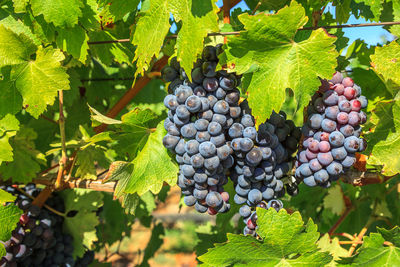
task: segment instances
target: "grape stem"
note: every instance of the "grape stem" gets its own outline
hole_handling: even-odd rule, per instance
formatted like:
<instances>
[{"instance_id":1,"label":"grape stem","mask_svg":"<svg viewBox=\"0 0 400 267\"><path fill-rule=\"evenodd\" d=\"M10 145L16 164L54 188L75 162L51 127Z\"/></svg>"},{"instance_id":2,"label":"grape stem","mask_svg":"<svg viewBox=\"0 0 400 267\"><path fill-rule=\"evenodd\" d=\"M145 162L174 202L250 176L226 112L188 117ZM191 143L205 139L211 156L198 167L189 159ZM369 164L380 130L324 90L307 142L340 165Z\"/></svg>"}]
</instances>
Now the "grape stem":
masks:
<instances>
[{"instance_id":1,"label":"grape stem","mask_svg":"<svg viewBox=\"0 0 400 267\"><path fill-rule=\"evenodd\" d=\"M344 200L346 205L346 209L345 211L340 217L336 223L332 226L328 232L328 233L331 237L332 235L341 224L343 222L353 209L353 206L350 200L347 196L343 195Z\"/></svg>"}]
</instances>

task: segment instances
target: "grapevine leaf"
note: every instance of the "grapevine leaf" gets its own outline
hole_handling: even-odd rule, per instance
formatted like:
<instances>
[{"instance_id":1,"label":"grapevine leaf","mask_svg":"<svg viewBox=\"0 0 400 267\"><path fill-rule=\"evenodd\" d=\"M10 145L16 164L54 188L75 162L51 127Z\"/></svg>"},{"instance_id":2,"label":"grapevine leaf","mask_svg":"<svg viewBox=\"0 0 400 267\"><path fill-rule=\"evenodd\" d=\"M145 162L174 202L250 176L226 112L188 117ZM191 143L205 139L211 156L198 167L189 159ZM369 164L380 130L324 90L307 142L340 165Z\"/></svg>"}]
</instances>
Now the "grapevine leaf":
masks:
<instances>
[{"instance_id":1,"label":"grapevine leaf","mask_svg":"<svg viewBox=\"0 0 400 267\"><path fill-rule=\"evenodd\" d=\"M0 244L0 257L2 257L6 255L6 251L4 245L2 244Z\"/></svg>"},{"instance_id":2,"label":"grapevine leaf","mask_svg":"<svg viewBox=\"0 0 400 267\"><path fill-rule=\"evenodd\" d=\"M22 13L26 12L26 7L29 2L29 0L13 0L14 7L14 11L17 13Z\"/></svg>"},{"instance_id":3,"label":"grapevine leaf","mask_svg":"<svg viewBox=\"0 0 400 267\"><path fill-rule=\"evenodd\" d=\"M15 229L20 217L22 214L22 210L20 210L17 206L13 205L9 205L5 206L4 205L0 205L0 240L4 242L10 239L11 236L11 232ZM1 248L4 245L0 243Z\"/></svg>"},{"instance_id":4,"label":"grapevine leaf","mask_svg":"<svg viewBox=\"0 0 400 267\"><path fill-rule=\"evenodd\" d=\"M144 73L148 68L153 56L158 57L165 37L170 27L169 20L170 15L169 6L169 1L165 0L155 0L150 2L150 7L144 15L140 17L136 25L135 31L133 33L132 42L136 47L134 61L136 61L137 69L137 73Z\"/></svg>"},{"instance_id":5,"label":"grapevine leaf","mask_svg":"<svg viewBox=\"0 0 400 267\"><path fill-rule=\"evenodd\" d=\"M400 2L398 1L392 1L393 9L393 13L394 19L392 20L396 21L399 21L400 19ZM390 32L394 35L398 37L400 36L400 25L394 25L390 27Z\"/></svg>"},{"instance_id":6,"label":"grapevine leaf","mask_svg":"<svg viewBox=\"0 0 400 267\"><path fill-rule=\"evenodd\" d=\"M114 195L116 198L120 198L122 207L125 208L125 212L135 215L136 209L139 204L140 199L137 194L127 194L123 192L131 176L133 169L133 165L128 162L119 161L115 161L110 165L109 170L107 174L103 180L104 183L110 181L118 181L114 191Z\"/></svg>"},{"instance_id":7,"label":"grapevine leaf","mask_svg":"<svg viewBox=\"0 0 400 267\"><path fill-rule=\"evenodd\" d=\"M397 157L393 157L400 148L400 104L398 100L393 102L382 102L378 104L376 109L372 114L371 120L376 126L376 128L366 136L368 143L367 153L371 153L368 159L368 164L379 165L383 165L383 171L384 175L393 175L400 172L400 159Z\"/></svg>"},{"instance_id":8,"label":"grapevine leaf","mask_svg":"<svg viewBox=\"0 0 400 267\"><path fill-rule=\"evenodd\" d=\"M254 10L258 4L260 6L256 9L260 11L267 10L278 10L290 3L290 0L260 0L262 1L256 0L244 0L251 10Z\"/></svg>"},{"instance_id":9,"label":"grapevine leaf","mask_svg":"<svg viewBox=\"0 0 400 267\"><path fill-rule=\"evenodd\" d=\"M352 257L348 258L343 258L337 263L342 264L339 266L349 266L347 265L356 266L395 266L400 265L400 248L395 246L384 246L384 239L381 234L377 233L372 233L368 236L365 236L363 240L363 244L356 255Z\"/></svg>"},{"instance_id":10,"label":"grapevine leaf","mask_svg":"<svg viewBox=\"0 0 400 267\"><path fill-rule=\"evenodd\" d=\"M77 153L77 157L76 164L78 167L75 174L76 177L80 177L82 179L96 180L97 179L97 175L95 163L99 159L103 159L104 157L104 153L100 150L93 146L90 146L86 148L82 150L81 150Z\"/></svg>"},{"instance_id":11,"label":"grapevine leaf","mask_svg":"<svg viewBox=\"0 0 400 267\"><path fill-rule=\"evenodd\" d=\"M215 4L215 0L175 0L171 2L171 10L173 15L177 22L182 22L182 27L179 32L176 43L177 49L177 59L181 62L181 66L185 71L187 73L191 73L191 69L193 68L193 64L197 59L198 55L202 52L204 39L209 32L215 32L219 30L217 13L218 9Z\"/></svg>"},{"instance_id":12,"label":"grapevine leaf","mask_svg":"<svg viewBox=\"0 0 400 267\"><path fill-rule=\"evenodd\" d=\"M41 169L40 164L45 164L46 162L44 155L35 149L35 145L34 141L37 137L36 132L29 128L25 128L27 127L21 129L15 137L10 142L12 146L14 154L14 160L10 162L3 162L0 166L0 175L4 181L10 179L14 182L22 183L26 183L31 182L33 178L35 178L37 174Z\"/></svg>"},{"instance_id":13,"label":"grapevine leaf","mask_svg":"<svg viewBox=\"0 0 400 267\"><path fill-rule=\"evenodd\" d=\"M92 120L102 123L110 125L111 124L119 124L123 123L121 121L110 118L102 114L98 111L89 105L89 109L92 114L91 116Z\"/></svg>"},{"instance_id":14,"label":"grapevine leaf","mask_svg":"<svg viewBox=\"0 0 400 267\"><path fill-rule=\"evenodd\" d=\"M171 12L177 22L181 22L182 26L178 34L176 45L177 45L177 57L186 73L190 73L193 65L203 48L203 42L208 33L219 30L218 25L217 7L214 0L155 0L150 2L150 7L144 15L139 19L132 37L132 43L137 46L134 59L137 65L137 74L142 73L147 70L151 61L153 56L158 57L165 37L170 27L169 20Z\"/></svg>"},{"instance_id":15,"label":"grapevine leaf","mask_svg":"<svg viewBox=\"0 0 400 267\"><path fill-rule=\"evenodd\" d=\"M382 47L376 47L375 54L371 55L372 65L375 72L383 76L385 81L391 80L400 86L400 45L394 41L389 44Z\"/></svg>"},{"instance_id":16,"label":"grapevine leaf","mask_svg":"<svg viewBox=\"0 0 400 267\"><path fill-rule=\"evenodd\" d=\"M15 202L13 201L17 198L15 196L1 189L0 190L0 205L2 205L7 202Z\"/></svg>"},{"instance_id":17,"label":"grapevine leaf","mask_svg":"<svg viewBox=\"0 0 400 267\"><path fill-rule=\"evenodd\" d=\"M22 106L22 98L18 91L17 90L14 83L11 81L0 80L0 118L4 117L7 114L15 114L21 110Z\"/></svg>"},{"instance_id":18,"label":"grapevine leaf","mask_svg":"<svg viewBox=\"0 0 400 267\"><path fill-rule=\"evenodd\" d=\"M324 207L331 210L333 214L340 215L343 213L346 207L345 204L343 197L343 193L342 193L340 185L337 184L329 189L328 193L324 199Z\"/></svg>"},{"instance_id":19,"label":"grapevine leaf","mask_svg":"<svg viewBox=\"0 0 400 267\"><path fill-rule=\"evenodd\" d=\"M45 20L50 23L51 21L55 26L68 27L72 27L78 23L78 18L82 16L82 12L83 2L79 0L31 0L31 7L34 15L36 16L43 15Z\"/></svg>"},{"instance_id":20,"label":"grapevine leaf","mask_svg":"<svg viewBox=\"0 0 400 267\"><path fill-rule=\"evenodd\" d=\"M120 240L121 236L130 234L132 223L134 220L134 216L124 214L124 210L122 209L121 204L117 201L113 200L112 195L107 193L103 193L104 206L102 211L100 214L100 221L101 225L98 226L99 239L104 243L111 245L115 242Z\"/></svg>"},{"instance_id":21,"label":"grapevine leaf","mask_svg":"<svg viewBox=\"0 0 400 267\"><path fill-rule=\"evenodd\" d=\"M359 3L364 4L369 7L371 12L372 12L373 16L371 19L375 21L379 21L380 15L382 11L383 7L383 2L385 1L377 0L354 0L355 2L356 3L361 4Z\"/></svg>"},{"instance_id":22,"label":"grapevine leaf","mask_svg":"<svg viewBox=\"0 0 400 267\"><path fill-rule=\"evenodd\" d=\"M216 244L215 248L209 249L207 253L199 257L199 260L211 266L296 266L300 265L309 266L321 266L330 262L332 258L328 253L318 251L316 243L319 236L316 225L310 219L305 226L300 214L296 212L290 215L283 209L277 213L274 209L267 210L261 209L257 209L258 218L257 222L258 226L258 232L263 240L259 241L253 237L233 234L227 234L228 242L221 244Z\"/></svg>"},{"instance_id":23,"label":"grapevine leaf","mask_svg":"<svg viewBox=\"0 0 400 267\"><path fill-rule=\"evenodd\" d=\"M121 133L115 138L117 142L115 149L120 153L127 154L129 158L133 158L137 153L146 143L151 132L150 128L151 122L156 119L156 115L149 109L141 110L137 108L125 114L121 118L122 122L121 127Z\"/></svg>"},{"instance_id":24,"label":"grapevine leaf","mask_svg":"<svg viewBox=\"0 0 400 267\"><path fill-rule=\"evenodd\" d=\"M279 111L285 99L286 88L292 88L299 109L308 104L310 98L320 84L319 78L329 78L334 71L338 54L334 46L335 38L327 35L325 31L321 29L312 32L308 39L300 42L295 42L294 38L298 28L306 24L307 20L304 8L293 0L291 5L282 9L274 15L262 13L254 16L243 14L238 17L245 26L245 30L240 35L229 38L227 48L221 58L227 58L227 64L239 73L253 72L251 76L246 74L244 84L249 83L247 90L249 104L256 119L256 124L259 125L267 119L273 110Z\"/></svg>"},{"instance_id":25,"label":"grapevine leaf","mask_svg":"<svg viewBox=\"0 0 400 267\"><path fill-rule=\"evenodd\" d=\"M9 29L4 25L0 25L0 67L7 65L11 65L23 63L29 60L30 56L35 52L37 47L31 39L22 33L18 34Z\"/></svg>"},{"instance_id":26,"label":"grapevine leaf","mask_svg":"<svg viewBox=\"0 0 400 267\"><path fill-rule=\"evenodd\" d=\"M351 5L351 0L345 0L343 1L334 1L333 4L333 6L337 7L335 9L336 19L338 23L346 23L348 20L351 14L350 3Z\"/></svg>"},{"instance_id":27,"label":"grapevine leaf","mask_svg":"<svg viewBox=\"0 0 400 267\"><path fill-rule=\"evenodd\" d=\"M348 255L348 251L342 247L341 247L339 243L339 239L336 237L332 239L330 239L329 234L325 234L317 243L319 248L321 249L321 252L326 252L330 253L333 257L332 262L327 266L336 266L335 261L340 259L340 257L345 257Z\"/></svg>"},{"instance_id":28,"label":"grapevine leaf","mask_svg":"<svg viewBox=\"0 0 400 267\"><path fill-rule=\"evenodd\" d=\"M58 34L56 39L57 45L60 49L67 52L80 61L80 62L85 63L88 53L89 46L87 42L89 38L84 29L78 25L72 28L58 30Z\"/></svg>"},{"instance_id":29,"label":"grapevine leaf","mask_svg":"<svg viewBox=\"0 0 400 267\"><path fill-rule=\"evenodd\" d=\"M123 0L108 0L104 2L104 7L101 13L105 18L109 17L108 14L112 16L114 18L114 22L121 19L129 12L135 11L140 1L141 0L133 0L129 1Z\"/></svg>"},{"instance_id":30,"label":"grapevine leaf","mask_svg":"<svg viewBox=\"0 0 400 267\"><path fill-rule=\"evenodd\" d=\"M155 132L151 133L145 145L132 162L134 167L130 178L126 185L125 192L128 193L136 193L140 196L150 190L152 193L157 194L161 189L164 182L172 185L176 183L176 176L178 171L178 167L171 159L167 152L167 150L163 145L162 140L166 132L161 121L156 128Z\"/></svg>"},{"instance_id":31,"label":"grapevine leaf","mask_svg":"<svg viewBox=\"0 0 400 267\"><path fill-rule=\"evenodd\" d=\"M29 61L13 67L11 74L11 79L15 81L15 85L21 94L23 99L23 105L26 106L26 109L33 117L38 118L39 115L46 110L46 105L53 105L58 90L69 90L69 80L65 69L61 66L60 61L64 60L64 56L60 50L49 48L39 48L36 54L36 61Z\"/></svg>"},{"instance_id":32,"label":"grapevine leaf","mask_svg":"<svg viewBox=\"0 0 400 267\"><path fill-rule=\"evenodd\" d=\"M396 226L389 230L382 228L377 227L377 231L382 235L384 239L394 244L395 246L400 247L400 230L399 226Z\"/></svg>"},{"instance_id":33,"label":"grapevine leaf","mask_svg":"<svg viewBox=\"0 0 400 267\"><path fill-rule=\"evenodd\" d=\"M13 149L9 143L9 138L16 135L16 134L19 129L19 122L13 115L7 114L4 118L0 120L0 165L1 165L3 161L12 161L13 159Z\"/></svg>"},{"instance_id":34,"label":"grapevine leaf","mask_svg":"<svg viewBox=\"0 0 400 267\"><path fill-rule=\"evenodd\" d=\"M0 21L0 25L4 25L7 28L13 31L14 33L19 34L24 34L28 37L33 41L35 45L40 45L40 41L32 32L29 27L24 24L21 20L17 20L13 17L11 15L7 17Z\"/></svg>"},{"instance_id":35,"label":"grapevine leaf","mask_svg":"<svg viewBox=\"0 0 400 267\"><path fill-rule=\"evenodd\" d=\"M67 214L72 211L77 211L76 215L72 217L66 216L64 222L64 228L67 233L71 234L74 240L73 242L74 246L74 257L79 257L83 256L86 246L90 251L94 246L94 242L98 241L96 234L96 227L99 223L99 221L96 212L103 204L103 195L101 192L97 192L84 189L74 189L72 190L66 190L61 193L64 199L65 207L65 213Z\"/></svg>"}]
</instances>

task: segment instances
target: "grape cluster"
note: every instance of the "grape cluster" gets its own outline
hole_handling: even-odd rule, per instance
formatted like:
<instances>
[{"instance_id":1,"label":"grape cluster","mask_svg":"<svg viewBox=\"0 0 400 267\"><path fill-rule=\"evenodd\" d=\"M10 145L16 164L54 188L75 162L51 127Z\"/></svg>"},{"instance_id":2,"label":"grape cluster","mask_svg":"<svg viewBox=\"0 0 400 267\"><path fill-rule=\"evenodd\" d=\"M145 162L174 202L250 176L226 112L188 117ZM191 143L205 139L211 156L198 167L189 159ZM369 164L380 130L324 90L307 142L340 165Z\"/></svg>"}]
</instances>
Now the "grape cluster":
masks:
<instances>
[{"instance_id":1,"label":"grape cluster","mask_svg":"<svg viewBox=\"0 0 400 267\"><path fill-rule=\"evenodd\" d=\"M284 112L276 113L274 112L266 122L260 125L258 131L256 130L253 117L246 111L249 109L243 106L248 104L244 101L242 104L243 113L239 122L235 122L230 128L228 132L230 138L232 139L231 146L234 152L235 164L231 174L231 178L235 185L236 194L234 197L234 202L242 206L239 211L247 226L243 229L245 234L254 234L256 223L256 216L254 211L256 207L268 208L273 207L278 210L283 207L282 202L278 198L282 197L285 193L284 180L291 169L292 154L297 150L297 145L301 136L301 130L294 125L292 120L286 120L286 115ZM292 194L296 194L297 190L297 184L289 180L286 186L288 193Z\"/></svg>"},{"instance_id":2,"label":"grape cluster","mask_svg":"<svg viewBox=\"0 0 400 267\"><path fill-rule=\"evenodd\" d=\"M344 78L340 72L336 72L330 81L322 80L320 88L313 97L307 109L307 124L304 125L302 131L304 136L303 147L299 152L297 156L295 177L309 186L316 186L329 187L332 181L337 180L341 174L345 173L356 161L355 153L363 151L366 147L366 143L364 139L360 138L361 130L360 125L366 122L367 116L361 109L367 107L368 102L366 98L361 95L361 88L354 83L352 79L348 77Z\"/></svg>"},{"instance_id":3,"label":"grape cluster","mask_svg":"<svg viewBox=\"0 0 400 267\"><path fill-rule=\"evenodd\" d=\"M241 109L238 104L241 92L236 88L240 82L240 77L222 70L216 71L218 60L217 55L221 53L221 45L215 46L206 46L202 53L202 58L195 63L191 75L192 82L174 57L170 62L170 65L165 67L162 71L163 80L170 82L168 88L169 94L164 98L164 103L168 110L168 117L164 123L167 133L163 140L163 145L176 155L175 157L180 167L178 182L184 196L184 203L188 206L194 206L197 211L202 213L207 212L212 215L228 211L230 207L229 201L229 194L225 192L223 187L228 181L227 174L234 162L232 155L232 150L226 139L227 131L233 124L235 119L241 115Z\"/></svg>"},{"instance_id":4,"label":"grape cluster","mask_svg":"<svg viewBox=\"0 0 400 267\"><path fill-rule=\"evenodd\" d=\"M31 199L10 186L0 188L5 190L17 197L15 203L24 212L21 216L16 228L12 231L12 235L10 240L2 242L6 250L6 255L0 259L0 267L11 266L63 266L67 267L78 266L88 266L89 262L85 264L77 264L72 256L73 250L73 237L62 232L63 218L50 212L46 209L33 205ZM64 207L63 200L57 196L53 196L47 200L46 204L61 212L64 212ZM36 188L34 184L29 184L23 189L30 197L36 197L42 189ZM12 205L13 203L7 203L7 205Z\"/></svg>"}]
</instances>

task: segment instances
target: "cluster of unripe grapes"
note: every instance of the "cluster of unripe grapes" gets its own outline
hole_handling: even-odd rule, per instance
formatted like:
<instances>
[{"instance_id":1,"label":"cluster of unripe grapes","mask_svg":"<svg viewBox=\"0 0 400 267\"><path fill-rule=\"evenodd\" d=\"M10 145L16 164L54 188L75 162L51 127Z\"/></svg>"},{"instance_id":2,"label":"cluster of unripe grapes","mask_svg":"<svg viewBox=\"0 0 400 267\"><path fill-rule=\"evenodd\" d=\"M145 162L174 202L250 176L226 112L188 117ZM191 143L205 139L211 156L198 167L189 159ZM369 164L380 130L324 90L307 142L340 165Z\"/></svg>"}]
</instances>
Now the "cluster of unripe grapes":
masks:
<instances>
[{"instance_id":1,"label":"cluster of unripe grapes","mask_svg":"<svg viewBox=\"0 0 400 267\"><path fill-rule=\"evenodd\" d=\"M6 255L0 259L0 267L17 266L46 266L44 267L57 266L70 267L87 266L94 260L94 253L89 251L85 254L83 258L75 260L72 256L74 248L72 236L64 233L62 228L63 222L63 217L57 215L43 208L33 205L30 196L34 198L38 196L41 190L33 184L28 184L22 189L28 196L23 194L15 188L11 186L2 186L0 188L16 196L15 203L6 203L6 205L16 205L25 212L21 216L16 228L12 231L12 235L10 239L6 241L1 241L6 249ZM48 199L46 204L59 211L64 213L64 204L62 198L55 195Z\"/></svg>"},{"instance_id":2,"label":"cluster of unripe grapes","mask_svg":"<svg viewBox=\"0 0 400 267\"><path fill-rule=\"evenodd\" d=\"M163 140L163 144L175 154L175 158L180 167L178 178L178 183L184 195L184 203L189 206L195 206L196 210L202 213L207 212L212 215L228 211L230 207L228 194L223 187L228 181L227 175L234 162L232 155L232 150L226 138L226 133L233 124L235 119L241 115L241 110L238 104L240 93L236 87L240 82L240 78L234 74L230 74L225 71L216 71L218 60L217 56L220 52L220 46L214 47L208 46L203 49L202 58L196 62L191 74L191 82L185 72L180 67L175 58L171 60L170 66L165 67L162 71L163 78L170 83L168 89L170 94L165 97L164 104L169 110L164 125L168 133Z\"/></svg>"},{"instance_id":3,"label":"cluster of unripe grapes","mask_svg":"<svg viewBox=\"0 0 400 267\"><path fill-rule=\"evenodd\" d=\"M298 192L298 183L302 181L309 186L319 185L327 187L355 163L355 152L363 151L367 143L360 137L361 129L360 125L366 121L366 115L361 109L367 107L367 100L361 93L361 89L349 78L344 78L338 71L330 81L322 80L322 85L313 97L307 110L306 123L301 130L291 120L287 120L284 112L273 112L269 119L255 128L255 122L246 99L240 103L240 91L236 88L240 83L240 76L222 70L216 71L221 46L205 46L201 58L194 65L190 80L175 58L161 71L165 81L170 82L164 102L169 111L164 124L167 133L163 140L164 146L174 153L179 166L178 183L184 196L184 203L200 212L207 212L212 215L229 210L229 196L223 187L228 181L228 176L233 181L236 193L233 199L235 203L242 206L239 211L246 225L244 235L256 235L257 217L256 208L273 208L278 211L284 207L279 199L287 193L295 196ZM296 161L295 177L290 176L293 161ZM298 143L302 143L296 159L292 156L298 149Z\"/></svg>"},{"instance_id":4,"label":"cluster of unripe grapes","mask_svg":"<svg viewBox=\"0 0 400 267\"><path fill-rule=\"evenodd\" d=\"M313 97L307 109L307 122L302 129L304 137L302 149L298 153L295 176L309 186L316 186L329 187L332 181L336 181L348 169L356 162L355 153L364 151L366 147L366 141L360 137L361 131L360 125L366 122L367 116L361 109L366 108L368 103L366 98L361 95L361 88L354 83L352 79L348 77L344 78L340 72L336 72L330 81L323 80L319 89Z\"/></svg>"}]
</instances>

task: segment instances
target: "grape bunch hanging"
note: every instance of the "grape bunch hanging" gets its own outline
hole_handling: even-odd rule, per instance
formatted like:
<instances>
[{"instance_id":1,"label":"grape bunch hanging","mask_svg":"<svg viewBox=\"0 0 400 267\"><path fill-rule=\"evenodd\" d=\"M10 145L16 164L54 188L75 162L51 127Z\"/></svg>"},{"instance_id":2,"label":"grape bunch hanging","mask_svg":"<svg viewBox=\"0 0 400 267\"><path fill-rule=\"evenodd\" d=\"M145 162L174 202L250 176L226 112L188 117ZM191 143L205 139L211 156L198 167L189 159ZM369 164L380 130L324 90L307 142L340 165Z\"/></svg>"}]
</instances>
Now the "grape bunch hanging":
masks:
<instances>
[{"instance_id":1,"label":"grape bunch hanging","mask_svg":"<svg viewBox=\"0 0 400 267\"><path fill-rule=\"evenodd\" d=\"M256 207L267 208L274 207L277 211L284 207L282 203L279 199L285 195L285 183L287 192L292 195L297 192L297 183L288 176L288 174L292 168L292 155L297 149L297 145L301 137L301 133L300 129L296 127L293 121L287 120L284 112L277 113L273 112L270 119L260 125L258 131L256 130L253 117L249 109L246 100L241 105L243 114L240 121L233 124L227 133L232 140L231 145L234 152L235 163L231 172L231 178L234 183L236 194L234 197L234 202L242 206L239 211L245 222L244 235L248 234L255 235L256 222L257 218L255 209Z\"/></svg>"},{"instance_id":2,"label":"grape bunch hanging","mask_svg":"<svg viewBox=\"0 0 400 267\"><path fill-rule=\"evenodd\" d=\"M164 104L169 109L167 118L164 125L168 133L163 140L163 145L174 153L179 166L178 184L182 190L184 196L184 203L188 206L195 206L196 210L202 213L207 212L212 215L230 210L229 195L223 187L228 181L227 174L233 163L232 150L226 139L226 133L233 124L235 119L240 116L241 110L238 104L240 93L236 87L240 84L240 77L222 70L216 71L218 56L221 52L221 46L206 46L202 53L202 58L196 62L191 73L191 82L186 74L174 57L169 65L162 70L162 76L169 84L168 90L170 94L165 97Z\"/></svg>"},{"instance_id":3,"label":"grape bunch hanging","mask_svg":"<svg viewBox=\"0 0 400 267\"><path fill-rule=\"evenodd\" d=\"M348 77L344 78L340 72L336 72L330 81L322 80L322 84L313 97L307 109L307 123L302 129L304 137L303 146L299 152L297 158L295 175L297 179L302 180L307 186L316 186L329 187L332 181L338 180L341 174L345 173L356 161L355 153L364 151L366 147L366 141L360 137L361 133L361 124L365 123L367 118L365 113L361 109L366 108L368 103L366 97L361 95L361 88L354 83L352 79Z\"/></svg>"},{"instance_id":4,"label":"grape bunch hanging","mask_svg":"<svg viewBox=\"0 0 400 267\"><path fill-rule=\"evenodd\" d=\"M2 186L0 188L16 196L15 204L24 211L16 227L12 232L11 238L3 243L7 254L0 259L0 267L17 266L58 266L69 267L88 266L94 259L94 251L87 251L83 257L79 259L74 259L72 255L74 250L72 236L64 233L62 228L63 222L63 217L57 215L43 208L33 205L31 199L27 196L37 197L41 190L33 184L28 184L25 188L21 188L28 196L23 194L15 188L10 186ZM55 195L47 200L46 204L61 212L64 212L64 204L61 197ZM8 203L5 205L13 205L13 203Z\"/></svg>"}]
</instances>

